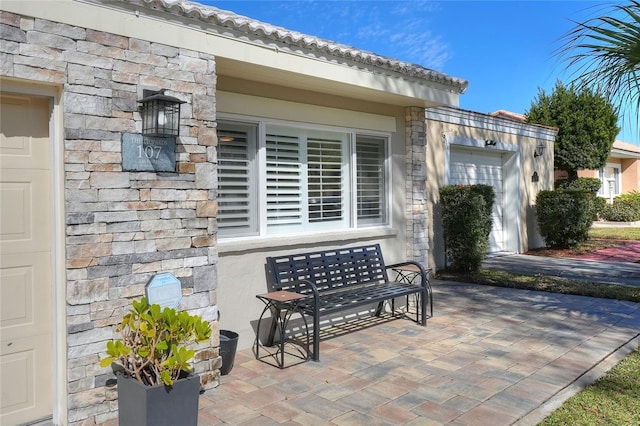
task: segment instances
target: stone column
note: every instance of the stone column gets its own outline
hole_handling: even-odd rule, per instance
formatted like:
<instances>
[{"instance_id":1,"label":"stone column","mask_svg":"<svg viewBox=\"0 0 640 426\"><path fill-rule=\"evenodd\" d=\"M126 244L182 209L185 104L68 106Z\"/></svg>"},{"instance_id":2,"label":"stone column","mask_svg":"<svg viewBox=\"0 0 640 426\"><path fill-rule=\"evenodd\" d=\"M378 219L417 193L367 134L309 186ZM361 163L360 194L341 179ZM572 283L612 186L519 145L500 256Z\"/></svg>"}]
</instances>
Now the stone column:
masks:
<instances>
[{"instance_id":1,"label":"stone column","mask_svg":"<svg viewBox=\"0 0 640 426\"><path fill-rule=\"evenodd\" d=\"M406 236L407 240L406 259L417 261L423 265L427 264L429 244L428 239L428 217L426 193L426 180L427 176L426 157L426 130L425 109L421 107L407 107L405 116L406 136Z\"/></svg>"}]
</instances>

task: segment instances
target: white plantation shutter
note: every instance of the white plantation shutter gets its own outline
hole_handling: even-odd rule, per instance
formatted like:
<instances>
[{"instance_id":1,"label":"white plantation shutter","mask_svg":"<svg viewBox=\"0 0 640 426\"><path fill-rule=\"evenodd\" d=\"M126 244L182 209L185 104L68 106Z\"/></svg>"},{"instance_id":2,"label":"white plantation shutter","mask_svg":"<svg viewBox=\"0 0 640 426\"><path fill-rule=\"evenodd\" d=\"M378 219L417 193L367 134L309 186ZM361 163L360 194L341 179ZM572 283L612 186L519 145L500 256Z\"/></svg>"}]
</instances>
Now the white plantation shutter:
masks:
<instances>
[{"instance_id":1,"label":"white plantation shutter","mask_svg":"<svg viewBox=\"0 0 640 426\"><path fill-rule=\"evenodd\" d=\"M384 164L385 158L385 139L375 137L359 136L356 139L357 195L357 218L359 226L363 225L380 224L386 223L386 205L387 201L386 196L386 188Z\"/></svg>"},{"instance_id":2,"label":"white plantation shutter","mask_svg":"<svg viewBox=\"0 0 640 426\"><path fill-rule=\"evenodd\" d=\"M246 123L222 121L218 123L218 230L221 237L280 235L295 233L346 230L358 226L386 225L389 221L388 213L389 187L386 167L387 157L387 138L361 135L349 132L306 128L264 123Z\"/></svg>"},{"instance_id":3,"label":"white plantation shutter","mask_svg":"<svg viewBox=\"0 0 640 426\"><path fill-rule=\"evenodd\" d=\"M256 152L255 127L248 126L228 125L218 131L218 215L217 219L219 234L224 235L244 235L257 232L256 209L256 185L253 161Z\"/></svg>"},{"instance_id":4,"label":"white plantation shutter","mask_svg":"<svg viewBox=\"0 0 640 426\"><path fill-rule=\"evenodd\" d=\"M266 175L267 227L277 227L301 225L303 221L302 200L302 164L300 140L297 135L287 135L267 134L266 141Z\"/></svg>"},{"instance_id":5,"label":"white plantation shutter","mask_svg":"<svg viewBox=\"0 0 640 426\"><path fill-rule=\"evenodd\" d=\"M344 204L345 200L342 190L344 185L343 178L342 139L315 138L309 137L307 141L308 187L308 199L309 223L333 221L341 221L345 215Z\"/></svg>"}]
</instances>

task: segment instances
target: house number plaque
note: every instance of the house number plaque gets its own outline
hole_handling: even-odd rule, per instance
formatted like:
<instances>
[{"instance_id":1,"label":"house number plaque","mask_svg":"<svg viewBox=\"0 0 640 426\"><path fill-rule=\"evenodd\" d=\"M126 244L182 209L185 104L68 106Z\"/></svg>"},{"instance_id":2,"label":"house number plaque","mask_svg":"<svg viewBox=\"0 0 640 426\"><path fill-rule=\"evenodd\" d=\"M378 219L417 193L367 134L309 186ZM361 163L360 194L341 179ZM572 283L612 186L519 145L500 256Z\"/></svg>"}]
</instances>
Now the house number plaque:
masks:
<instances>
[{"instance_id":1,"label":"house number plaque","mask_svg":"<svg viewBox=\"0 0 640 426\"><path fill-rule=\"evenodd\" d=\"M176 172L175 147L176 142L175 137L152 137L139 134L124 133L122 136L122 167L124 171L144 171L167 172Z\"/></svg>"},{"instance_id":2,"label":"house number plaque","mask_svg":"<svg viewBox=\"0 0 640 426\"><path fill-rule=\"evenodd\" d=\"M146 295L147 299L150 304L159 304L162 308L166 307L175 308L181 300L182 296L182 290L180 281L171 273L161 273L152 277L146 287Z\"/></svg>"}]
</instances>

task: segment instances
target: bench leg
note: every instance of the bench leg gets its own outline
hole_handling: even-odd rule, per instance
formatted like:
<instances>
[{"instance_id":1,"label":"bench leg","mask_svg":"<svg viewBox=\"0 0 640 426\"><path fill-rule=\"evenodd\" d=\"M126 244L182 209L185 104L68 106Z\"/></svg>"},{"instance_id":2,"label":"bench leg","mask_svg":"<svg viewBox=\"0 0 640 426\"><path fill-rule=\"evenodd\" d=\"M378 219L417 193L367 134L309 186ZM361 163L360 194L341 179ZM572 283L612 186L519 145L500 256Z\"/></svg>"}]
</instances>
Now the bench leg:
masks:
<instances>
[{"instance_id":1,"label":"bench leg","mask_svg":"<svg viewBox=\"0 0 640 426\"><path fill-rule=\"evenodd\" d=\"M380 317L381 313L382 314L384 307L384 301L380 301L382 302L379 302L376 309L375 314L376 317Z\"/></svg>"},{"instance_id":2,"label":"bench leg","mask_svg":"<svg viewBox=\"0 0 640 426\"><path fill-rule=\"evenodd\" d=\"M319 350L320 332L320 328L319 313L315 314L313 320L313 351L312 360L318 362L319 360Z\"/></svg>"}]
</instances>

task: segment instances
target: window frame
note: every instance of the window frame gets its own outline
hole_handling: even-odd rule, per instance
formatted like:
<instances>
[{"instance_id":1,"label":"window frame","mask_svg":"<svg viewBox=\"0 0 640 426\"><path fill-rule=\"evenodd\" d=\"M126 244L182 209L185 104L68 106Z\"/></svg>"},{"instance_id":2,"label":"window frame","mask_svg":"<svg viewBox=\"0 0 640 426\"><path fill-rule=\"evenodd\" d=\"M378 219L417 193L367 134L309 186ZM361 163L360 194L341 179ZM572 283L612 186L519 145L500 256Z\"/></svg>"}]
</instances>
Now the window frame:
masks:
<instances>
[{"instance_id":1,"label":"window frame","mask_svg":"<svg viewBox=\"0 0 640 426\"><path fill-rule=\"evenodd\" d=\"M598 196L609 199L621 195L622 175L622 168L621 164L617 163L606 163L605 167L599 169L598 173L598 177L601 182L601 186L598 192ZM605 168L612 168L616 170L615 177L614 193L609 192L608 182L605 176Z\"/></svg>"},{"instance_id":2,"label":"window frame","mask_svg":"<svg viewBox=\"0 0 640 426\"><path fill-rule=\"evenodd\" d=\"M257 177L256 182L257 187L255 193L257 197L257 233L237 233L226 235L219 232L218 238L226 241L237 239L285 237L295 235L310 235L331 232L355 232L365 229L376 229L391 228L392 220L392 203L391 144L392 134L388 132L349 128L309 123L292 122L265 118L219 113L218 118L218 128L225 125L246 126L253 126L256 130L256 151L252 166ZM343 225L338 225L329 221L324 226L310 227L305 224L301 225L298 231L275 233L269 230L267 222L267 134L270 128L278 127L302 133L321 132L339 134L346 139L342 158L344 173L348 188L343 190L346 202L343 208L345 216ZM379 138L383 144L382 155L382 162L383 180L385 199L382 204L382 218L380 223L359 223L358 218L357 162L356 151L357 137ZM304 180L303 198L307 197L309 190L308 181ZM303 162L307 162L306 153Z\"/></svg>"}]
</instances>

